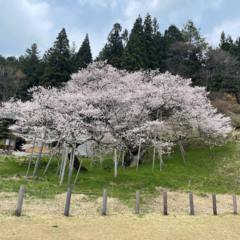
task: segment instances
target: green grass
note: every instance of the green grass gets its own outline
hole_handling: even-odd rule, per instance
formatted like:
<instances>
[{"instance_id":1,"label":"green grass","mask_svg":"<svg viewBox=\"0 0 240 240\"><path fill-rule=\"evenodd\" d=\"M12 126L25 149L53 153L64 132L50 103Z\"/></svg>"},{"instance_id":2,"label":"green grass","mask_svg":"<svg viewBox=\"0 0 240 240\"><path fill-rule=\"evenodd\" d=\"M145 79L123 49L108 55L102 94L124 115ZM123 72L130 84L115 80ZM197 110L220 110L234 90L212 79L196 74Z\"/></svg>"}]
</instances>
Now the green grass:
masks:
<instances>
[{"instance_id":1,"label":"green grass","mask_svg":"<svg viewBox=\"0 0 240 240\"><path fill-rule=\"evenodd\" d=\"M103 188L107 188L110 196L118 197L119 199L126 200L133 197L135 191L139 189L147 195L152 195L156 194L156 187L161 187L176 190L193 191L200 194L209 192L222 193L236 193L240 194L240 145L236 143L229 143L221 147L215 147L211 152L208 148L202 147L186 147L186 164L183 163L180 153L176 150L171 157L164 159L165 164L162 171L159 170L159 162L156 161L155 169L152 173L151 157L152 158L150 151L145 157L144 162L136 172L136 168L119 169L117 178L113 178L113 170L107 171L98 166L91 167L88 160L84 159L84 166L88 167L88 172L81 172L78 181L74 187L74 192L87 194L93 197L101 196ZM29 195L42 198L49 198L54 196L55 194L65 192L67 188L67 176L63 185L59 187L59 182L56 173L57 160L53 162L47 176L42 177L42 173L47 160L46 158L42 161L38 179L24 179L27 167L27 159L17 159L12 157L0 158L0 191L14 192L18 191L20 185L25 184ZM109 166L113 167L113 163L110 157L104 160L103 166Z\"/></svg>"}]
</instances>

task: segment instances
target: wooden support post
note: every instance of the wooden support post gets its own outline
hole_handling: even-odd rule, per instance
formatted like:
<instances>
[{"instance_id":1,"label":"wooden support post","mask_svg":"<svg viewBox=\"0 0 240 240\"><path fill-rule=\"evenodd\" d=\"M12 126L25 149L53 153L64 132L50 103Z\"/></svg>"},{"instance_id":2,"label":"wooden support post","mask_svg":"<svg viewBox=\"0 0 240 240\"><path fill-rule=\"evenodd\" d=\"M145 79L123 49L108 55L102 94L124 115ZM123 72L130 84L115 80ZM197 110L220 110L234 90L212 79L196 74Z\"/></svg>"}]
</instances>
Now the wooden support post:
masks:
<instances>
[{"instance_id":1,"label":"wooden support post","mask_svg":"<svg viewBox=\"0 0 240 240\"><path fill-rule=\"evenodd\" d=\"M212 194L212 203L213 211L213 215L217 215L217 208L216 195L214 194Z\"/></svg>"},{"instance_id":2,"label":"wooden support post","mask_svg":"<svg viewBox=\"0 0 240 240\"><path fill-rule=\"evenodd\" d=\"M24 186L20 186L19 192L18 195L17 208L16 206L15 215L17 216L21 216L22 209L24 196L25 192L25 188Z\"/></svg>"},{"instance_id":3,"label":"wooden support post","mask_svg":"<svg viewBox=\"0 0 240 240\"><path fill-rule=\"evenodd\" d=\"M74 163L75 153L75 148L74 146L70 152L70 157L69 166L68 181L68 185L72 184L71 183L72 174L73 170Z\"/></svg>"},{"instance_id":4,"label":"wooden support post","mask_svg":"<svg viewBox=\"0 0 240 240\"><path fill-rule=\"evenodd\" d=\"M75 185L77 181L79 173L80 173L83 159L81 158L79 166L77 173L75 177L74 184Z\"/></svg>"},{"instance_id":5,"label":"wooden support post","mask_svg":"<svg viewBox=\"0 0 240 240\"><path fill-rule=\"evenodd\" d=\"M37 136L35 133L34 142L33 140L31 155L29 159L28 166L26 174L25 178L26 176L27 178L31 167L31 165L33 158L34 150L36 142L36 138Z\"/></svg>"},{"instance_id":6,"label":"wooden support post","mask_svg":"<svg viewBox=\"0 0 240 240\"><path fill-rule=\"evenodd\" d=\"M136 170L138 170L139 166L140 159L141 153L141 141L140 141L138 149L137 162L136 166Z\"/></svg>"},{"instance_id":7,"label":"wooden support post","mask_svg":"<svg viewBox=\"0 0 240 240\"><path fill-rule=\"evenodd\" d=\"M102 207L101 214L102 216L106 216L107 214L107 190L105 189L104 188L103 195Z\"/></svg>"},{"instance_id":8,"label":"wooden support post","mask_svg":"<svg viewBox=\"0 0 240 240\"><path fill-rule=\"evenodd\" d=\"M117 149L115 149L114 152L114 177L117 177L118 171L118 164L117 153Z\"/></svg>"},{"instance_id":9,"label":"wooden support post","mask_svg":"<svg viewBox=\"0 0 240 240\"><path fill-rule=\"evenodd\" d=\"M167 200L167 192L163 192L163 215L168 215L168 211Z\"/></svg>"},{"instance_id":10,"label":"wooden support post","mask_svg":"<svg viewBox=\"0 0 240 240\"><path fill-rule=\"evenodd\" d=\"M33 174L33 176L34 178L37 174L40 162L42 158L42 154L44 146L44 141L46 137L46 127L43 132L42 140L41 140L39 148L38 157L35 163Z\"/></svg>"},{"instance_id":11,"label":"wooden support post","mask_svg":"<svg viewBox=\"0 0 240 240\"><path fill-rule=\"evenodd\" d=\"M45 175L46 174L48 170L52 160L57 151L58 147L59 147L62 135L62 132L61 134L55 147L55 148L52 149L50 157L44 171L43 175Z\"/></svg>"},{"instance_id":12,"label":"wooden support post","mask_svg":"<svg viewBox=\"0 0 240 240\"><path fill-rule=\"evenodd\" d=\"M72 186L69 186L67 192L66 200L64 212L64 216L69 216L70 208L71 198L72 190Z\"/></svg>"},{"instance_id":13,"label":"wooden support post","mask_svg":"<svg viewBox=\"0 0 240 240\"><path fill-rule=\"evenodd\" d=\"M189 193L189 204L190 210L189 214L191 215L195 215L194 206L193 193Z\"/></svg>"},{"instance_id":14,"label":"wooden support post","mask_svg":"<svg viewBox=\"0 0 240 240\"><path fill-rule=\"evenodd\" d=\"M136 203L135 210L135 214L139 214L140 212L140 192L138 191L136 191Z\"/></svg>"},{"instance_id":15,"label":"wooden support post","mask_svg":"<svg viewBox=\"0 0 240 240\"><path fill-rule=\"evenodd\" d=\"M122 154L122 166L124 169L125 165L124 159L125 157L125 151L123 151Z\"/></svg>"},{"instance_id":16,"label":"wooden support post","mask_svg":"<svg viewBox=\"0 0 240 240\"><path fill-rule=\"evenodd\" d=\"M231 196L233 197L233 214L235 214L236 216L237 212L237 196L235 195Z\"/></svg>"},{"instance_id":17,"label":"wooden support post","mask_svg":"<svg viewBox=\"0 0 240 240\"><path fill-rule=\"evenodd\" d=\"M60 185L62 185L64 178L65 171L68 157L68 153L69 151L68 147L66 147L64 153L65 154L62 166L60 178Z\"/></svg>"}]
</instances>

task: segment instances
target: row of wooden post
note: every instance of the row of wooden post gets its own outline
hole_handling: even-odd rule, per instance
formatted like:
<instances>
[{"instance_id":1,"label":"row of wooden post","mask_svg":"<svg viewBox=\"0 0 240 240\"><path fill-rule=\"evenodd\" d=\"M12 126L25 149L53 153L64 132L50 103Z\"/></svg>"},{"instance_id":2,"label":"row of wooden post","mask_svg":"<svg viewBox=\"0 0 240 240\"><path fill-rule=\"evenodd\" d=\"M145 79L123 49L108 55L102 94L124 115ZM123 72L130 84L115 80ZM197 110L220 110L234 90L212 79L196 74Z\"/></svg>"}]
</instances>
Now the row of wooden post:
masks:
<instances>
[{"instance_id":1,"label":"row of wooden post","mask_svg":"<svg viewBox=\"0 0 240 240\"><path fill-rule=\"evenodd\" d=\"M16 210L15 211L15 215L17 216L21 216L24 197L26 191L24 186L21 186L19 190L19 191ZM65 205L64 212L64 216L69 216L70 214L71 197L72 191L72 186L69 186L67 192ZM102 217L107 215L107 191L105 188L103 191L103 196L101 213ZM163 192L163 215L168 215L168 197L167 192ZM195 215L194 202L193 193L189 193L189 214L191 215ZM135 214L140 214L140 191L136 191L136 197ZM212 203L213 215L217 215L217 205L216 194L212 194ZM237 214L237 199L236 195L233 195L233 214Z\"/></svg>"}]
</instances>

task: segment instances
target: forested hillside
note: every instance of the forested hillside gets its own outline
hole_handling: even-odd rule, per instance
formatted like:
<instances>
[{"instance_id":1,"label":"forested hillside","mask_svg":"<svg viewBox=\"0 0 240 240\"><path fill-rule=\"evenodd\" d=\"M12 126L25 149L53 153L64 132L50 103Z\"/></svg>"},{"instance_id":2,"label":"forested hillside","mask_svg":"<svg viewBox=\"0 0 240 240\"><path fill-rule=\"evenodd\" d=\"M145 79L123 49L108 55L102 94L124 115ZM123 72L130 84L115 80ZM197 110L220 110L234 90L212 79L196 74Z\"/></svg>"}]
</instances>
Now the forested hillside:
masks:
<instances>
[{"instance_id":1,"label":"forested hillside","mask_svg":"<svg viewBox=\"0 0 240 240\"><path fill-rule=\"evenodd\" d=\"M132 71L142 69L157 69L161 72L169 71L174 74L178 74L184 77L192 78L193 84L206 87L208 91L215 92L227 92L235 95L238 103L240 102L240 77L239 73L240 61L240 38L235 41L229 36L225 36L224 31L220 37L218 48L213 48L207 43L194 23L190 20L180 29L173 25L169 26L164 32L160 32L158 20L152 17L148 14L144 19L140 16L136 19L131 30L123 29L119 23L115 23L109 34L105 45L95 60L104 60L118 68ZM58 35L52 47L43 54L39 52L37 44L33 43L22 56L18 57L13 56L9 57L0 56L0 101L5 101L12 97L25 100L31 98L31 94L27 90L35 86L41 85L47 87L59 87L70 79L71 74L81 68L85 68L90 63L94 60L91 53L89 36L87 34L81 45L80 49L70 46L68 37L65 29L62 29Z\"/></svg>"}]
</instances>

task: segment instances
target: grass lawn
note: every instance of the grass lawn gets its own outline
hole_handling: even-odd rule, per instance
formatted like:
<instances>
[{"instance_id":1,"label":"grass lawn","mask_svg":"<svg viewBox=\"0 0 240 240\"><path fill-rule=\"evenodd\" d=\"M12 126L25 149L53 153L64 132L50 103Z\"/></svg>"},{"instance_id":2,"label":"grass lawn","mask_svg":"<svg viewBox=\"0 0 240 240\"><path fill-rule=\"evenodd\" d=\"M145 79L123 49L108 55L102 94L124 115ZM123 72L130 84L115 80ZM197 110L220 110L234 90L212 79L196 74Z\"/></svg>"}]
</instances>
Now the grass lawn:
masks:
<instances>
[{"instance_id":1,"label":"grass lawn","mask_svg":"<svg viewBox=\"0 0 240 240\"><path fill-rule=\"evenodd\" d=\"M152 157L150 151L145 157L144 163L139 168L137 172L135 168L119 169L117 178L113 178L113 163L111 158L105 158L102 169L100 166L90 166L89 160L85 159L83 161L88 170L87 172L81 172L78 181L74 187L74 192L79 193L83 193L95 197L101 195L103 188L107 188L110 196L117 197L122 200L126 200L133 196L138 189L147 194L153 195L157 194L156 187L161 187L175 190L194 191L195 193L202 194L209 192L222 193L236 193L240 194L240 143L229 143L221 147L216 147L211 151L207 148L199 146L186 147L186 164L183 163L180 152L177 150L168 158L164 159L165 164L162 171L159 170L159 162L156 161L154 173L152 169L151 161ZM37 197L46 198L53 197L55 194L65 192L67 188L67 175L63 185L59 187L59 181L56 175L57 159L53 162L49 171L45 177L42 177L42 173L47 161L47 157L42 161L38 179L24 179L27 167L27 159L19 159L12 157L0 157L0 192L16 192L21 184L25 185L29 195ZM105 166L111 166L112 169L104 170Z\"/></svg>"}]
</instances>

